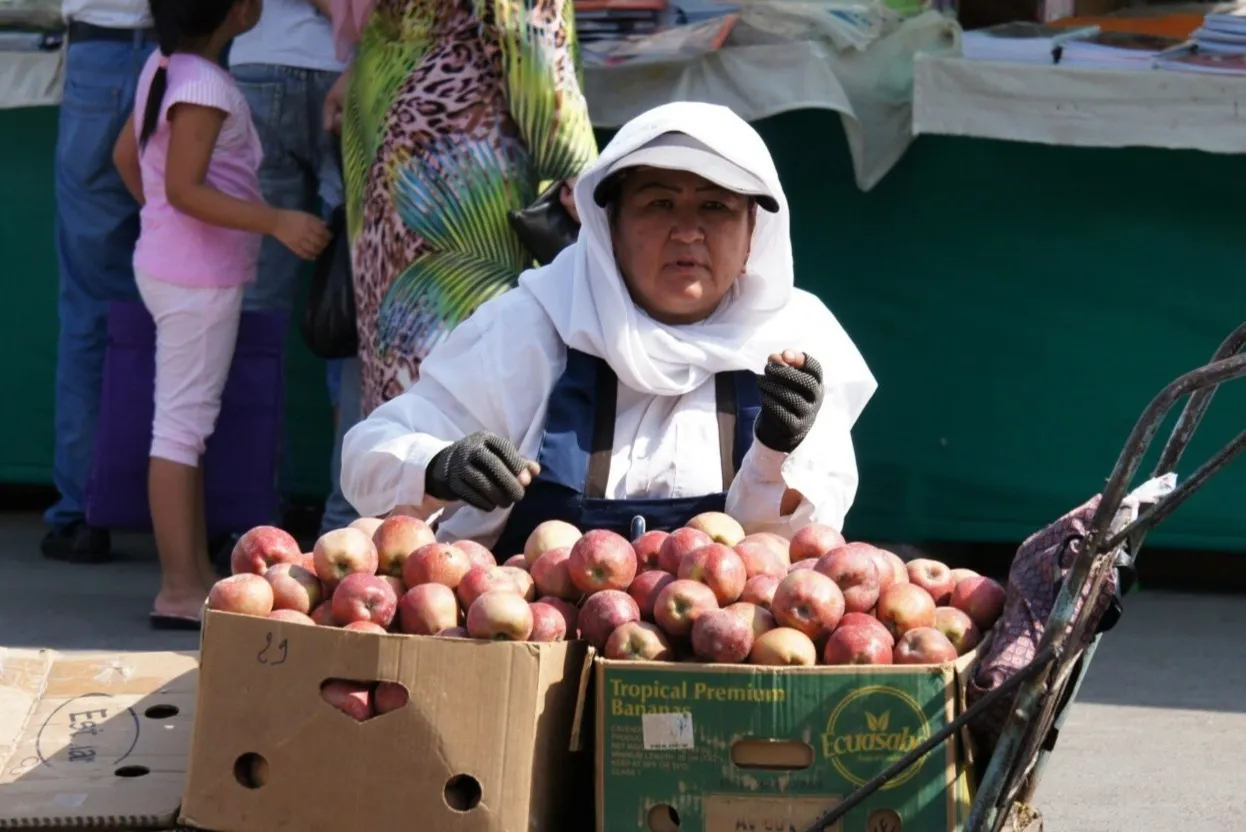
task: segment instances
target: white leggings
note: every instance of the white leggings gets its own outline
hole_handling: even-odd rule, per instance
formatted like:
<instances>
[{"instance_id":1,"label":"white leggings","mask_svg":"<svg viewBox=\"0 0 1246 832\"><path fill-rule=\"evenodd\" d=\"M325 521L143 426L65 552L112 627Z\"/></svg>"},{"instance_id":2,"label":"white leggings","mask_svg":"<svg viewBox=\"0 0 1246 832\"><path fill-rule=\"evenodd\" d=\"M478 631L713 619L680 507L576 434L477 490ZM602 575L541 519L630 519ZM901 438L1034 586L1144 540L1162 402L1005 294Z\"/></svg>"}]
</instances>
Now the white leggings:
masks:
<instances>
[{"instance_id":1,"label":"white leggings","mask_svg":"<svg viewBox=\"0 0 1246 832\"><path fill-rule=\"evenodd\" d=\"M240 318L244 286L222 288L182 286L153 278L136 271L137 283L143 302L156 323L155 408L150 456L198 468L207 440L213 432L220 411L222 394L232 361Z\"/></svg>"}]
</instances>

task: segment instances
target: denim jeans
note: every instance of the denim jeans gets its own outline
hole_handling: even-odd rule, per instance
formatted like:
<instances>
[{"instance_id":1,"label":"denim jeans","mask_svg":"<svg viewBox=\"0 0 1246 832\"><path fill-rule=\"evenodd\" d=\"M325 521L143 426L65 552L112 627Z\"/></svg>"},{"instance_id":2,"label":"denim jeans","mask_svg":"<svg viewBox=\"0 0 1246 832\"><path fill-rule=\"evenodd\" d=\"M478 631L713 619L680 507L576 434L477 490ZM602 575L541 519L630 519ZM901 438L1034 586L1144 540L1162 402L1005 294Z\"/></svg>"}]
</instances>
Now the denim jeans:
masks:
<instances>
[{"instance_id":1,"label":"denim jeans","mask_svg":"<svg viewBox=\"0 0 1246 832\"><path fill-rule=\"evenodd\" d=\"M92 463L94 437L100 404L109 302L139 299L131 260L139 232L139 206L128 192L112 161L113 146L133 106L138 76L155 43L136 40L132 43L83 41L68 46L63 100L59 112L54 189L56 201L55 237L59 271L58 315L59 328L55 391L53 480L61 498L43 516L48 525L62 529L85 518L85 493Z\"/></svg>"},{"instance_id":2,"label":"denim jeans","mask_svg":"<svg viewBox=\"0 0 1246 832\"><path fill-rule=\"evenodd\" d=\"M267 64L240 64L230 70L246 98L263 147L264 156L259 173L261 191L268 203L279 208L317 212L324 216L343 200L343 184L330 137L321 129L324 98L338 77L336 73ZM276 310L293 312L303 261L271 236L262 242L257 281L249 286L244 297L243 310ZM348 372L345 365L359 360L345 359L342 366L339 408L339 424L330 466L332 490L326 502L325 521L332 528L348 525L357 515L341 494L339 478L341 437L359 418L359 372ZM283 450L279 476L281 492L290 478L291 462L288 439L283 433Z\"/></svg>"}]
</instances>

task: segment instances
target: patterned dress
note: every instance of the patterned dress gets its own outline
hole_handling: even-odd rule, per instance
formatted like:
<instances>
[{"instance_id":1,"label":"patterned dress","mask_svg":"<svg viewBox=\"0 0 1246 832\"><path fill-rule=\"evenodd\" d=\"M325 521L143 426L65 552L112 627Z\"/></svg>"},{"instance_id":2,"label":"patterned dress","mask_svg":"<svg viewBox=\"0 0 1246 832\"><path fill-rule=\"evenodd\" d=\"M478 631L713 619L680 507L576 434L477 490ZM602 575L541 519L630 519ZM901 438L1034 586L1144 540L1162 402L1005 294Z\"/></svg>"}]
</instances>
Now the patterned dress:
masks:
<instances>
[{"instance_id":1,"label":"patterned dress","mask_svg":"<svg viewBox=\"0 0 1246 832\"><path fill-rule=\"evenodd\" d=\"M573 177L596 158L597 150L578 76L572 0L379 0L360 40L344 111L343 157L362 364L364 415L410 386L418 377L420 359L481 303L507 290L533 261L509 226L507 212L531 204L545 183Z\"/></svg>"}]
</instances>

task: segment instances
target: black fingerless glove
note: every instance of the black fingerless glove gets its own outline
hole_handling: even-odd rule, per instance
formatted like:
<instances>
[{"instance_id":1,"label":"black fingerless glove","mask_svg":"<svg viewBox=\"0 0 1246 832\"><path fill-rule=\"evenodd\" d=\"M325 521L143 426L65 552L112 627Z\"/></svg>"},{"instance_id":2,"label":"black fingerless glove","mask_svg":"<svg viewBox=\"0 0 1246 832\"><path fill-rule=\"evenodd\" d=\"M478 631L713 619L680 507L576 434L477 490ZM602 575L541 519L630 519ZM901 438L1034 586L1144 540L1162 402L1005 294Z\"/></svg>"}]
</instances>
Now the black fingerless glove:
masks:
<instances>
[{"instance_id":1,"label":"black fingerless glove","mask_svg":"<svg viewBox=\"0 0 1246 832\"><path fill-rule=\"evenodd\" d=\"M517 477L529 464L509 440L487 432L479 432L470 435L443 449L430 462L425 473L425 494L447 501L460 500L485 512L507 507L524 498L525 488Z\"/></svg>"},{"instance_id":2,"label":"black fingerless glove","mask_svg":"<svg viewBox=\"0 0 1246 832\"><path fill-rule=\"evenodd\" d=\"M784 364L769 363L757 382L761 395L761 409L754 428L756 439L769 449L788 454L798 446L812 428L823 400L822 368L816 359L806 354L804 368L798 369Z\"/></svg>"}]
</instances>

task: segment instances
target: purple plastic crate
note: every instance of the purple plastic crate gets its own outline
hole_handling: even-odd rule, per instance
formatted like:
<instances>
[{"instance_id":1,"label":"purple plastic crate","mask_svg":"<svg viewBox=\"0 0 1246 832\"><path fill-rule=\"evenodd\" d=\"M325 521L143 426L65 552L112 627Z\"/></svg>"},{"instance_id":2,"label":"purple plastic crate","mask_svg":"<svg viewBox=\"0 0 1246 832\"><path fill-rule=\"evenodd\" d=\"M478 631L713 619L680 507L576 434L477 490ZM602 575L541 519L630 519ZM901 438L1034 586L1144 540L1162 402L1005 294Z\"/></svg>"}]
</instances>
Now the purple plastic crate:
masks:
<instances>
[{"instance_id":1,"label":"purple plastic crate","mask_svg":"<svg viewBox=\"0 0 1246 832\"><path fill-rule=\"evenodd\" d=\"M209 534L236 532L275 521L278 507L277 475L283 390L283 353L289 319L287 314L275 312L243 312L233 362L227 380L215 432L207 441L204 460L206 517ZM95 439L93 466L87 493L87 520L93 527L149 532L151 525L147 491L147 473L154 405L155 323L141 302L121 302L111 304L100 410Z\"/></svg>"}]
</instances>

